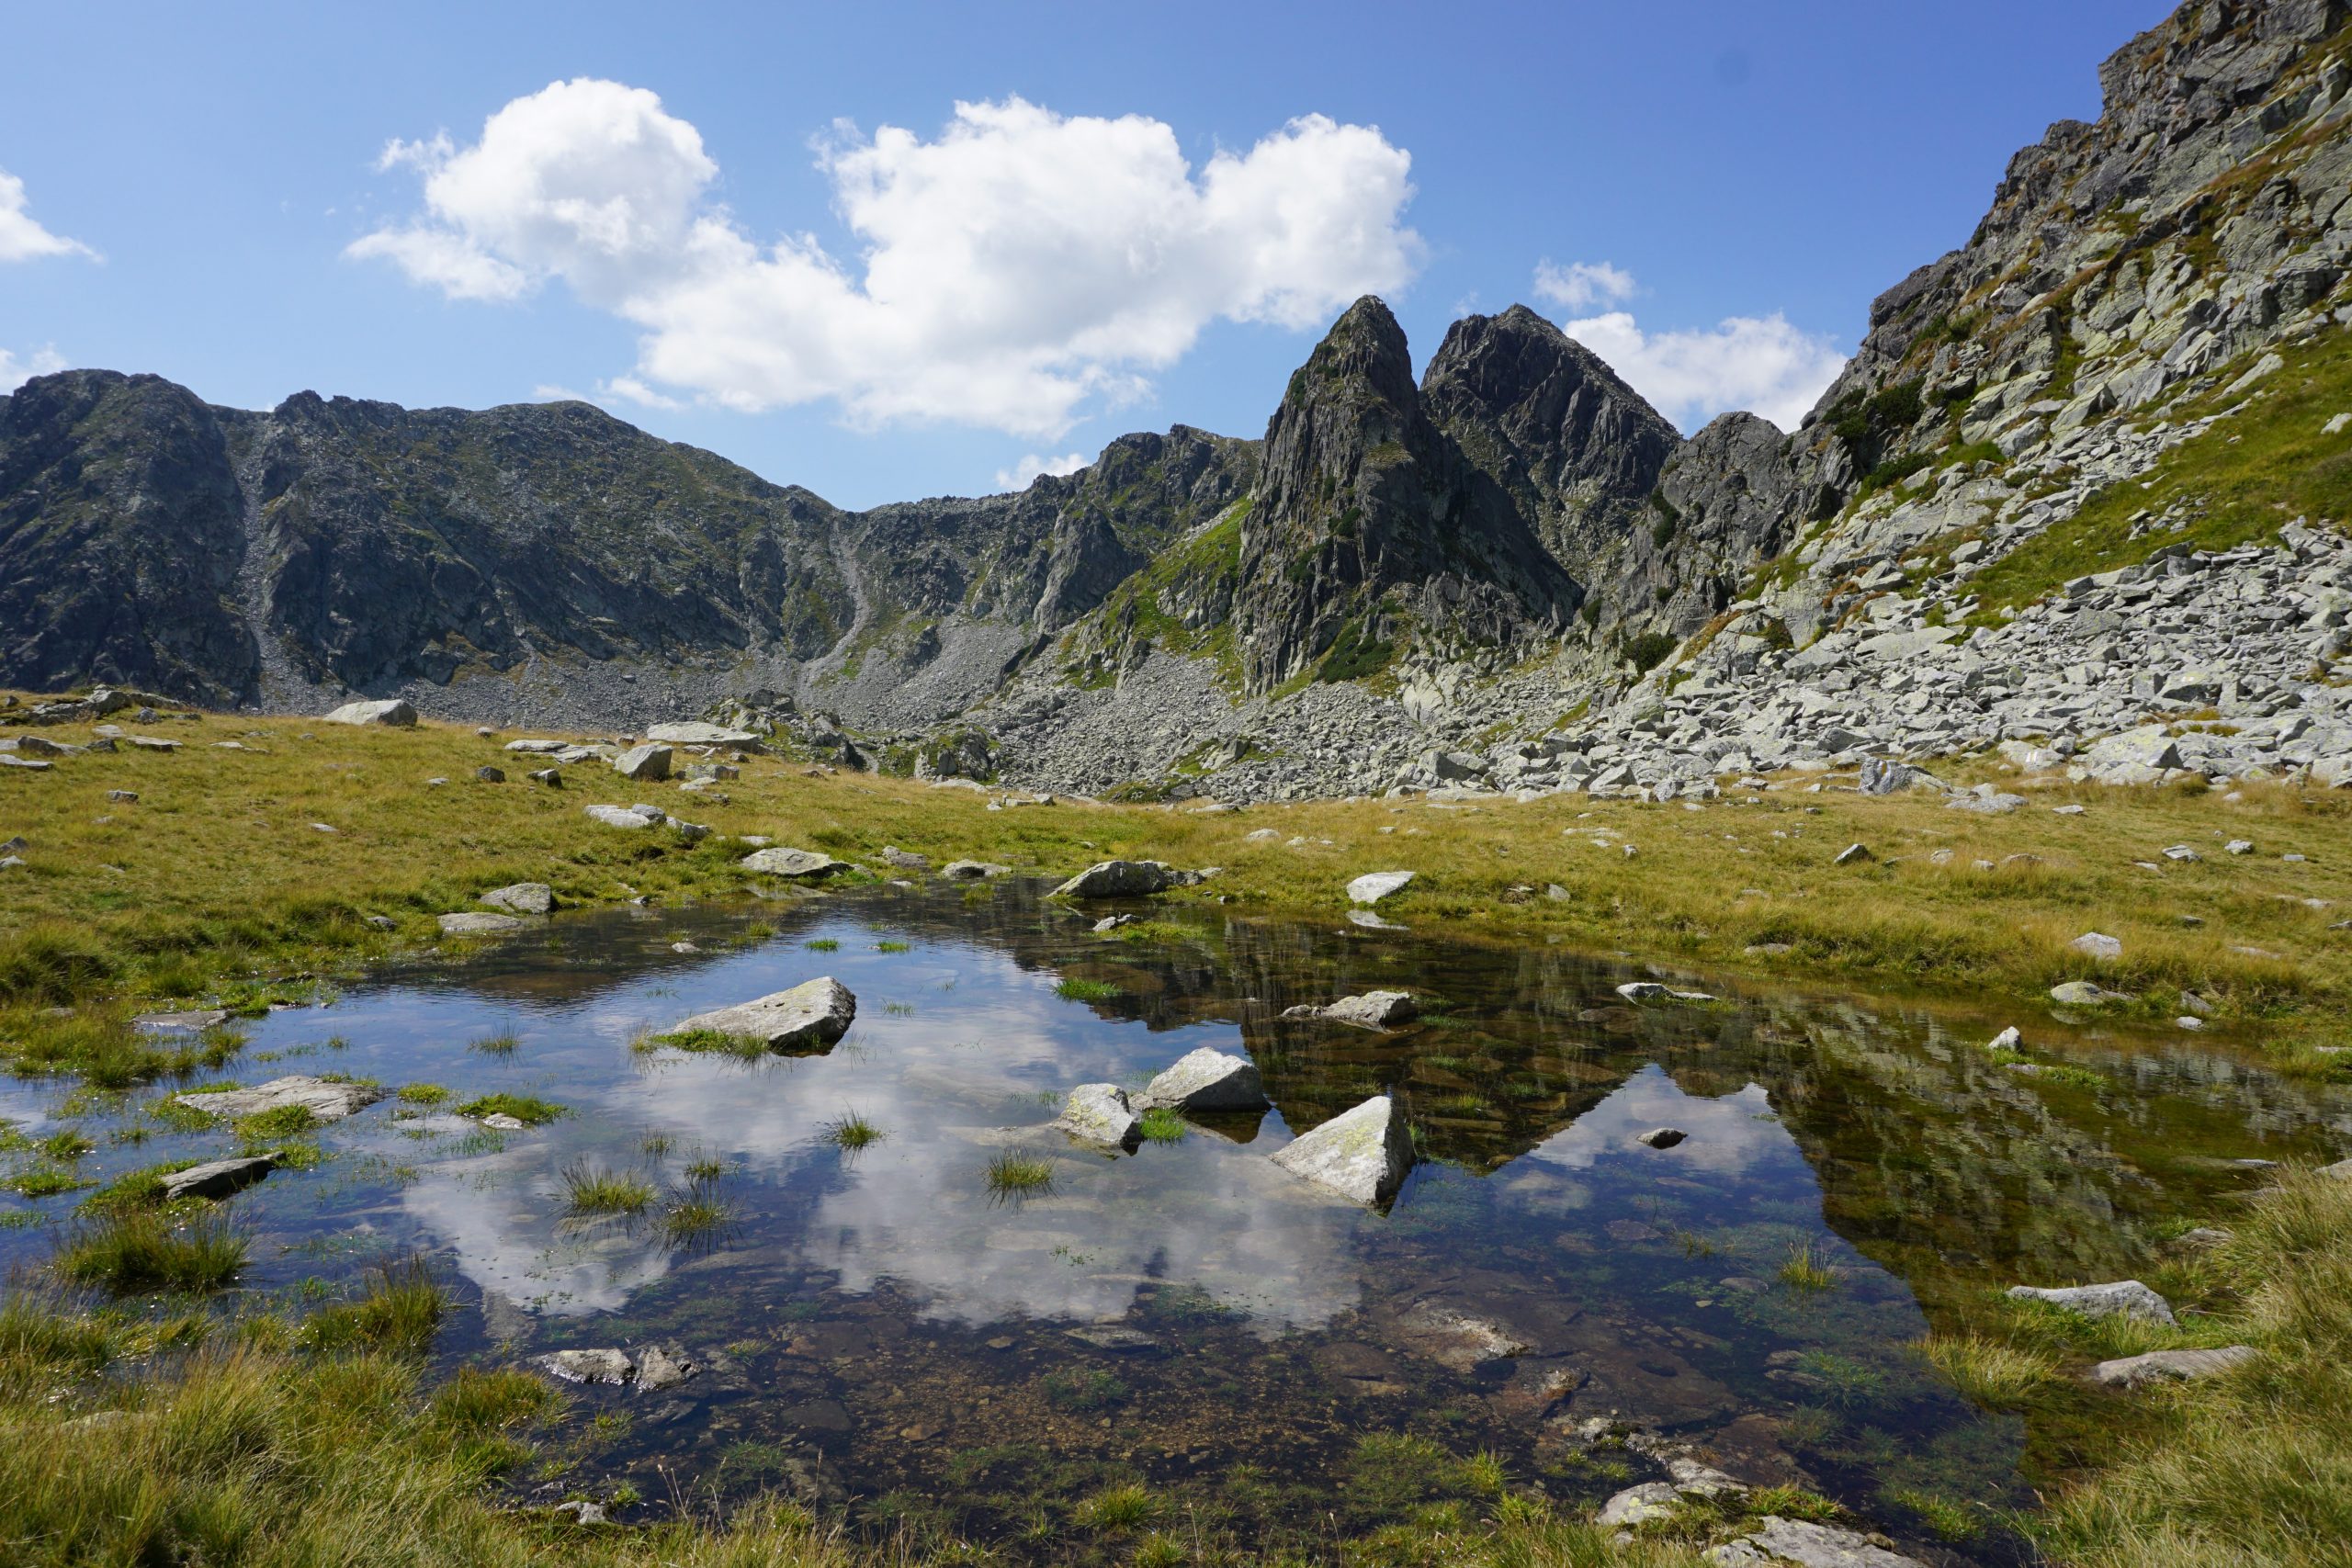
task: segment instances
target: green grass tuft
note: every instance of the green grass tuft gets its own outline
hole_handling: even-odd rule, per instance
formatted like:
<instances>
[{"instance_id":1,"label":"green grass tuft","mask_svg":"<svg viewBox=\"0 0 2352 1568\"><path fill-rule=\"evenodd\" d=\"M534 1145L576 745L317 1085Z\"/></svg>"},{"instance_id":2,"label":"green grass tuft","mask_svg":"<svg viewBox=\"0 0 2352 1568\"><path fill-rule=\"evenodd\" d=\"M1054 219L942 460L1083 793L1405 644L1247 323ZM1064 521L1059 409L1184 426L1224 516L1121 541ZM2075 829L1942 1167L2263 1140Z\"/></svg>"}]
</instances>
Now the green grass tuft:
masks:
<instances>
[{"instance_id":1,"label":"green grass tuft","mask_svg":"<svg viewBox=\"0 0 2352 1568\"><path fill-rule=\"evenodd\" d=\"M986 1168L986 1185L991 1193L1000 1197L1033 1194L1050 1189L1056 1169L1051 1158L1021 1149L1008 1149L992 1156Z\"/></svg>"},{"instance_id":2,"label":"green grass tuft","mask_svg":"<svg viewBox=\"0 0 2352 1568\"><path fill-rule=\"evenodd\" d=\"M512 1117L528 1126L543 1125L569 1113L566 1107L537 1098L501 1092L474 1099L458 1107L459 1113L477 1118L501 1114Z\"/></svg>"},{"instance_id":3,"label":"green grass tuft","mask_svg":"<svg viewBox=\"0 0 2352 1568\"><path fill-rule=\"evenodd\" d=\"M1179 1111L1166 1107L1155 1107L1142 1112L1138 1120L1141 1134L1147 1141L1170 1144L1181 1142L1189 1133L1189 1125Z\"/></svg>"},{"instance_id":4,"label":"green grass tuft","mask_svg":"<svg viewBox=\"0 0 2352 1568\"><path fill-rule=\"evenodd\" d=\"M129 1211L106 1214L72 1235L58 1251L54 1266L69 1280L121 1295L169 1292L195 1294L218 1291L232 1282L245 1263L247 1243L222 1222L206 1216L180 1223L160 1213Z\"/></svg>"}]
</instances>

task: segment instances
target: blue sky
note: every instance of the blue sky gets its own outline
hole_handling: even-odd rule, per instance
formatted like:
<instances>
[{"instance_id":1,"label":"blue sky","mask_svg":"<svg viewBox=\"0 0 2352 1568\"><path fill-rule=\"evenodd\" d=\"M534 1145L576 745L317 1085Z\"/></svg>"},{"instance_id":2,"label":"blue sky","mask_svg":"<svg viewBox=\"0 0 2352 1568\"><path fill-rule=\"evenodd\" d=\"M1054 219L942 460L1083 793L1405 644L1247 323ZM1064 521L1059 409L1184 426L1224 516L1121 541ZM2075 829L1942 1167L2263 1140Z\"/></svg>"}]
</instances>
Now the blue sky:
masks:
<instances>
[{"instance_id":1,"label":"blue sky","mask_svg":"<svg viewBox=\"0 0 2352 1568\"><path fill-rule=\"evenodd\" d=\"M1423 360L1457 314L1526 301L1567 322L1686 427L1725 405L1786 417L1857 341L1871 296L1968 236L2009 155L2055 118L2097 117L2097 62L2165 10L2145 0L1985 1L1961 8L1822 2L1764 6L8 6L0 97L0 381L60 363L163 373L217 402L264 408L301 389L419 404L489 405L569 391L845 505L993 489L1038 463L1090 457L1113 434L1179 423L1255 435L1322 325L1362 286L1385 294Z\"/></svg>"}]
</instances>

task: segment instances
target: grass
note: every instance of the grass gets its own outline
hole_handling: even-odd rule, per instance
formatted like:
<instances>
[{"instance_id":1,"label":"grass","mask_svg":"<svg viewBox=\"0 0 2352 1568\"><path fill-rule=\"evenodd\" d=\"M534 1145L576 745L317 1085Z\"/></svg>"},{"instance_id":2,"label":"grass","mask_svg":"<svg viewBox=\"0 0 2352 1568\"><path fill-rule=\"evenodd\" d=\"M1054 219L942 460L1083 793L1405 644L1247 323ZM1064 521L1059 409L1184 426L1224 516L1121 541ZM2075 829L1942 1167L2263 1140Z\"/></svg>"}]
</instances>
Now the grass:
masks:
<instances>
[{"instance_id":1,"label":"grass","mask_svg":"<svg viewBox=\"0 0 2352 1568\"><path fill-rule=\"evenodd\" d=\"M578 1161L565 1167L559 1174L571 1212L575 1215L635 1214L642 1213L653 1201L654 1190L645 1179Z\"/></svg>"},{"instance_id":2,"label":"grass","mask_svg":"<svg viewBox=\"0 0 2352 1568\"><path fill-rule=\"evenodd\" d=\"M657 1220L657 1228L664 1241L673 1247L694 1246L707 1242L733 1226L736 1216L735 1205L717 1193L708 1180L694 1179L674 1191Z\"/></svg>"},{"instance_id":3,"label":"grass","mask_svg":"<svg viewBox=\"0 0 2352 1568\"><path fill-rule=\"evenodd\" d=\"M854 1111L845 1111L842 1115L824 1124L820 1134L824 1140L846 1151L859 1150L881 1140L885 1134L882 1130L860 1113Z\"/></svg>"},{"instance_id":4,"label":"grass","mask_svg":"<svg viewBox=\"0 0 2352 1568\"><path fill-rule=\"evenodd\" d=\"M1072 1512L1072 1520L1079 1528L1103 1533L1121 1533L1133 1530L1158 1517L1163 1507L1159 1498L1140 1483L1127 1483L1108 1486L1083 1499Z\"/></svg>"},{"instance_id":5,"label":"grass","mask_svg":"<svg viewBox=\"0 0 2352 1568\"><path fill-rule=\"evenodd\" d=\"M512 1033L501 1033L477 1039L469 1043L469 1049L484 1055L502 1057L513 1055L519 1048L520 1039Z\"/></svg>"},{"instance_id":6,"label":"grass","mask_svg":"<svg viewBox=\"0 0 2352 1568\"><path fill-rule=\"evenodd\" d=\"M38 1199L54 1196L92 1185L70 1169L51 1165L35 1165L17 1169L0 1179L0 1190L9 1190L28 1199Z\"/></svg>"},{"instance_id":7,"label":"grass","mask_svg":"<svg viewBox=\"0 0 2352 1568\"><path fill-rule=\"evenodd\" d=\"M1822 1261L1816 1244L1807 1241L1791 1244L1785 1259L1777 1271L1777 1278L1793 1289L1805 1292L1822 1292L1833 1288L1837 1275Z\"/></svg>"},{"instance_id":8,"label":"grass","mask_svg":"<svg viewBox=\"0 0 2352 1568\"><path fill-rule=\"evenodd\" d=\"M986 1168L985 1179L989 1192L999 1197L1035 1194L1049 1189L1054 1178L1054 1162L1048 1157L1020 1149L1003 1150L991 1156Z\"/></svg>"},{"instance_id":9,"label":"grass","mask_svg":"<svg viewBox=\"0 0 2352 1568\"><path fill-rule=\"evenodd\" d=\"M303 1324L298 1342L309 1348L343 1350L363 1348L402 1354L421 1354L428 1348L448 1305L447 1296L421 1259L413 1258L404 1263L386 1265L378 1271L364 1294L355 1301L331 1305L314 1314Z\"/></svg>"},{"instance_id":10,"label":"grass","mask_svg":"<svg viewBox=\"0 0 2352 1568\"><path fill-rule=\"evenodd\" d=\"M752 1036L733 1034L713 1029L693 1029L657 1033L642 1037L642 1049L670 1048L695 1054L719 1054L752 1059L766 1055L766 1045Z\"/></svg>"},{"instance_id":11,"label":"grass","mask_svg":"<svg viewBox=\"0 0 2352 1568\"><path fill-rule=\"evenodd\" d=\"M495 1114L510 1116L528 1126L539 1126L569 1113L563 1106L533 1097L500 1092L477 1098L459 1106L458 1112L469 1117L481 1118Z\"/></svg>"},{"instance_id":12,"label":"grass","mask_svg":"<svg viewBox=\"0 0 2352 1568\"><path fill-rule=\"evenodd\" d=\"M1056 994L1065 999L1091 1003L1098 1003L1114 1000L1123 994L1121 987L1112 983L1064 976L1055 986Z\"/></svg>"},{"instance_id":13,"label":"grass","mask_svg":"<svg viewBox=\"0 0 2352 1568\"><path fill-rule=\"evenodd\" d=\"M811 939L804 944L808 951L821 953L833 953L840 951L841 943L837 939L826 938Z\"/></svg>"},{"instance_id":14,"label":"grass","mask_svg":"<svg viewBox=\"0 0 2352 1568\"><path fill-rule=\"evenodd\" d=\"M1930 1335L1918 1345L1921 1355L1964 1395L1981 1405L1998 1410L2013 1410L2021 1407L2059 1372L2059 1361L2056 1356L2036 1347L2014 1345L1972 1332L1953 1335Z\"/></svg>"},{"instance_id":15,"label":"grass","mask_svg":"<svg viewBox=\"0 0 2352 1568\"><path fill-rule=\"evenodd\" d=\"M405 1086L398 1092L398 1098L405 1103L425 1106L440 1105L450 1099L451 1091L443 1086L430 1083L417 1083Z\"/></svg>"},{"instance_id":16,"label":"grass","mask_svg":"<svg viewBox=\"0 0 2352 1568\"><path fill-rule=\"evenodd\" d=\"M1181 1113L1168 1107L1155 1107L1143 1111L1137 1120L1142 1137L1148 1142L1172 1144L1180 1142L1188 1134L1189 1126Z\"/></svg>"},{"instance_id":17,"label":"grass","mask_svg":"<svg viewBox=\"0 0 2352 1568\"><path fill-rule=\"evenodd\" d=\"M220 1290L232 1282L246 1262L246 1240L218 1220L206 1216L183 1221L157 1213L127 1210L107 1213L84 1225L60 1247L54 1260L58 1272L69 1281L124 1295L167 1292L198 1295Z\"/></svg>"}]
</instances>

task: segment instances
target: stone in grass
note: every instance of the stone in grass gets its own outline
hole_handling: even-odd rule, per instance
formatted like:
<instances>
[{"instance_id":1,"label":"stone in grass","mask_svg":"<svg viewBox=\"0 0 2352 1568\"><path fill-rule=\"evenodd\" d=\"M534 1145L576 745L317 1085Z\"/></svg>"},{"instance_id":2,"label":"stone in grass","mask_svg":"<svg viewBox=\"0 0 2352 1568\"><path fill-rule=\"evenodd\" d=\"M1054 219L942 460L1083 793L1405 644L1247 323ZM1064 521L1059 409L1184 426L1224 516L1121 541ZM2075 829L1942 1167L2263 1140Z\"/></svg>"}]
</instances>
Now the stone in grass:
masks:
<instances>
[{"instance_id":1,"label":"stone in grass","mask_svg":"<svg viewBox=\"0 0 2352 1568\"><path fill-rule=\"evenodd\" d=\"M1147 896L1160 893L1178 883L1172 869L1160 862L1114 860L1099 863L1072 877L1055 889L1055 896L1084 898Z\"/></svg>"},{"instance_id":2,"label":"stone in grass","mask_svg":"<svg viewBox=\"0 0 2352 1568\"><path fill-rule=\"evenodd\" d=\"M1357 905L1372 905L1399 891L1413 881L1416 874L1407 869L1366 874L1354 878L1347 886L1346 891L1351 902Z\"/></svg>"},{"instance_id":3,"label":"stone in grass","mask_svg":"<svg viewBox=\"0 0 2352 1568\"><path fill-rule=\"evenodd\" d=\"M958 881L975 881L989 879L1009 874L1012 869L1006 865L967 860L959 860L951 863L941 870L940 874L945 879Z\"/></svg>"},{"instance_id":4,"label":"stone in grass","mask_svg":"<svg viewBox=\"0 0 2352 1568\"><path fill-rule=\"evenodd\" d=\"M382 1091L374 1086L295 1075L274 1079L254 1088L202 1093L185 1093L174 1097L176 1102L222 1118L238 1118L298 1105L320 1121L342 1120L381 1097Z\"/></svg>"},{"instance_id":5,"label":"stone in grass","mask_svg":"<svg viewBox=\"0 0 2352 1568\"><path fill-rule=\"evenodd\" d=\"M2177 1324L2170 1305L2160 1294L2135 1279L2085 1286L2052 1288L2013 1286L2007 1293L2011 1299L2039 1301L2091 1318L2119 1316L2173 1327Z\"/></svg>"},{"instance_id":6,"label":"stone in grass","mask_svg":"<svg viewBox=\"0 0 2352 1568\"><path fill-rule=\"evenodd\" d=\"M538 1358L537 1366L560 1380L576 1382L619 1384L630 1382L637 1371L627 1353L616 1348L562 1349Z\"/></svg>"},{"instance_id":7,"label":"stone in grass","mask_svg":"<svg viewBox=\"0 0 2352 1568\"><path fill-rule=\"evenodd\" d=\"M640 806L624 807L600 804L584 807L584 814L598 822L610 827L628 829L647 829L659 826L667 819L666 813L655 808Z\"/></svg>"},{"instance_id":8,"label":"stone in grass","mask_svg":"<svg viewBox=\"0 0 2352 1568\"><path fill-rule=\"evenodd\" d=\"M2121 958L2123 949L2120 939L2091 930L2066 943L2071 951L2102 961L2112 961Z\"/></svg>"},{"instance_id":9,"label":"stone in grass","mask_svg":"<svg viewBox=\"0 0 2352 1568\"><path fill-rule=\"evenodd\" d=\"M2216 1348L2163 1350L2098 1362L2092 1370L2093 1380L2106 1386L2132 1389L2165 1381L2188 1381L2220 1374L2253 1360L2256 1352L2249 1346L2233 1346Z\"/></svg>"},{"instance_id":10,"label":"stone in grass","mask_svg":"<svg viewBox=\"0 0 2352 1568\"><path fill-rule=\"evenodd\" d=\"M848 989L831 977L820 977L741 1005L693 1016L676 1025L673 1033L711 1032L752 1042L775 1051L807 1045L828 1046L842 1037L855 1017L856 998Z\"/></svg>"},{"instance_id":11,"label":"stone in grass","mask_svg":"<svg viewBox=\"0 0 2352 1568\"><path fill-rule=\"evenodd\" d=\"M1661 1126L1638 1134L1634 1141L1654 1149L1664 1149L1670 1148L1686 1140L1687 1134L1684 1131L1672 1127Z\"/></svg>"},{"instance_id":12,"label":"stone in grass","mask_svg":"<svg viewBox=\"0 0 2352 1568\"><path fill-rule=\"evenodd\" d=\"M2078 980L2064 982L2052 987L2049 995L2053 1000L2065 1005L2093 1007L2134 999L2130 994L2108 990L2090 981Z\"/></svg>"},{"instance_id":13,"label":"stone in grass","mask_svg":"<svg viewBox=\"0 0 2352 1568\"><path fill-rule=\"evenodd\" d=\"M1374 1097L1302 1135L1272 1156L1278 1167L1362 1205L1378 1206L1392 1199L1413 1162L1411 1135L1404 1119L1387 1095Z\"/></svg>"},{"instance_id":14,"label":"stone in grass","mask_svg":"<svg viewBox=\"0 0 2352 1568\"><path fill-rule=\"evenodd\" d=\"M2006 1027L1988 1043L1985 1048L1990 1051L2018 1050L2021 1048L2021 1033L2015 1025Z\"/></svg>"},{"instance_id":15,"label":"stone in grass","mask_svg":"<svg viewBox=\"0 0 2352 1568\"><path fill-rule=\"evenodd\" d=\"M1870 861L1873 858L1869 849L1860 842L1850 844L1833 858L1833 865L1840 866Z\"/></svg>"},{"instance_id":16,"label":"stone in grass","mask_svg":"<svg viewBox=\"0 0 2352 1568\"><path fill-rule=\"evenodd\" d=\"M1888 1550L1860 1531L1768 1514L1745 1534L1733 1540L1708 1549L1702 1556L1720 1568L1928 1568L1920 1559Z\"/></svg>"},{"instance_id":17,"label":"stone in grass","mask_svg":"<svg viewBox=\"0 0 2352 1568\"><path fill-rule=\"evenodd\" d=\"M514 915L543 916L549 913L557 904L554 896L548 885L537 883L519 883L490 890L479 896L478 901Z\"/></svg>"},{"instance_id":18,"label":"stone in grass","mask_svg":"<svg viewBox=\"0 0 2352 1568\"><path fill-rule=\"evenodd\" d=\"M1125 1092L1114 1084L1099 1083L1080 1085L1069 1092L1063 1110L1052 1126L1075 1139L1106 1147L1131 1149L1138 1145L1142 1137L1140 1122Z\"/></svg>"},{"instance_id":19,"label":"stone in grass","mask_svg":"<svg viewBox=\"0 0 2352 1568\"><path fill-rule=\"evenodd\" d=\"M560 789L563 787L562 775L559 769L552 767L530 772L528 777L534 782L549 788Z\"/></svg>"},{"instance_id":20,"label":"stone in grass","mask_svg":"<svg viewBox=\"0 0 2352 1568\"><path fill-rule=\"evenodd\" d=\"M668 745L649 743L630 748L613 760L612 764L615 771L633 782L652 782L665 780L670 776L673 750Z\"/></svg>"},{"instance_id":21,"label":"stone in grass","mask_svg":"<svg viewBox=\"0 0 2352 1568\"><path fill-rule=\"evenodd\" d=\"M212 1199L225 1197L265 1179L277 1166L276 1156L269 1155L213 1160L164 1176L160 1188L166 1202L190 1197Z\"/></svg>"},{"instance_id":22,"label":"stone in grass","mask_svg":"<svg viewBox=\"0 0 2352 1568\"><path fill-rule=\"evenodd\" d=\"M1597 1517L1598 1524L1604 1529L1628 1528L1671 1516L1682 1495L1677 1487L1668 1482L1649 1482L1623 1489L1613 1495L1604 1503Z\"/></svg>"},{"instance_id":23,"label":"stone in grass","mask_svg":"<svg viewBox=\"0 0 2352 1568\"><path fill-rule=\"evenodd\" d=\"M477 768L476 776L478 782L499 784L506 783L506 775L502 768L486 764Z\"/></svg>"},{"instance_id":24,"label":"stone in grass","mask_svg":"<svg viewBox=\"0 0 2352 1568\"><path fill-rule=\"evenodd\" d=\"M417 711L407 701L396 700L363 701L345 704L324 716L325 722L359 726L413 727L418 721Z\"/></svg>"},{"instance_id":25,"label":"stone in grass","mask_svg":"<svg viewBox=\"0 0 2352 1568\"><path fill-rule=\"evenodd\" d=\"M1167 1108L1199 1111L1257 1111L1268 1105L1259 1067L1245 1057L1201 1046L1159 1074L1133 1101L1136 1111Z\"/></svg>"},{"instance_id":26,"label":"stone in grass","mask_svg":"<svg viewBox=\"0 0 2352 1568\"><path fill-rule=\"evenodd\" d=\"M1411 1021L1418 1014L1418 1006L1408 993L1395 991L1380 990L1343 998L1325 1006L1304 1004L1284 1010L1284 1018L1318 1018L1365 1028L1383 1029Z\"/></svg>"},{"instance_id":27,"label":"stone in grass","mask_svg":"<svg viewBox=\"0 0 2352 1568\"><path fill-rule=\"evenodd\" d=\"M847 863L822 853L794 848L780 846L757 850L738 863L744 868L758 874L792 878L827 877L848 868Z\"/></svg>"},{"instance_id":28,"label":"stone in grass","mask_svg":"<svg viewBox=\"0 0 2352 1568\"><path fill-rule=\"evenodd\" d=\"M440 932L446 936L486 936L512 934L527 929L525 921L511 915L476 911L445 913L437 917Z\"/></svg>"}]
</instances>

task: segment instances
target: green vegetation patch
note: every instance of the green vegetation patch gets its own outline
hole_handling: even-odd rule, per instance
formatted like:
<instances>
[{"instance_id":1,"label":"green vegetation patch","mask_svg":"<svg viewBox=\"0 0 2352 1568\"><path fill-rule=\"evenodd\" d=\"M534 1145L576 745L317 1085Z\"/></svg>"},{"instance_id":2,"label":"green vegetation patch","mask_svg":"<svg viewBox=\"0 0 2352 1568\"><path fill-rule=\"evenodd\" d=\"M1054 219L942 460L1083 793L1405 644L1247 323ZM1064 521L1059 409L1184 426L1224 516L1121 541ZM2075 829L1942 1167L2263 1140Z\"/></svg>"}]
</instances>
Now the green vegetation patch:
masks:
<instances>
[{"instance_id":1,"label":"green vegetation patch","mask_svg":"<svg viewBox=\"0 0 2352 1568\"><path fill-rule=\"evenodd\" d=\"M564 1106L536 1098L501 1092L480 1097L458 1107L459 1113L478 1119L495 1114L510 1116L528 1126L541 1125L569 1113Z\"/></svg>"}]
</instances>

